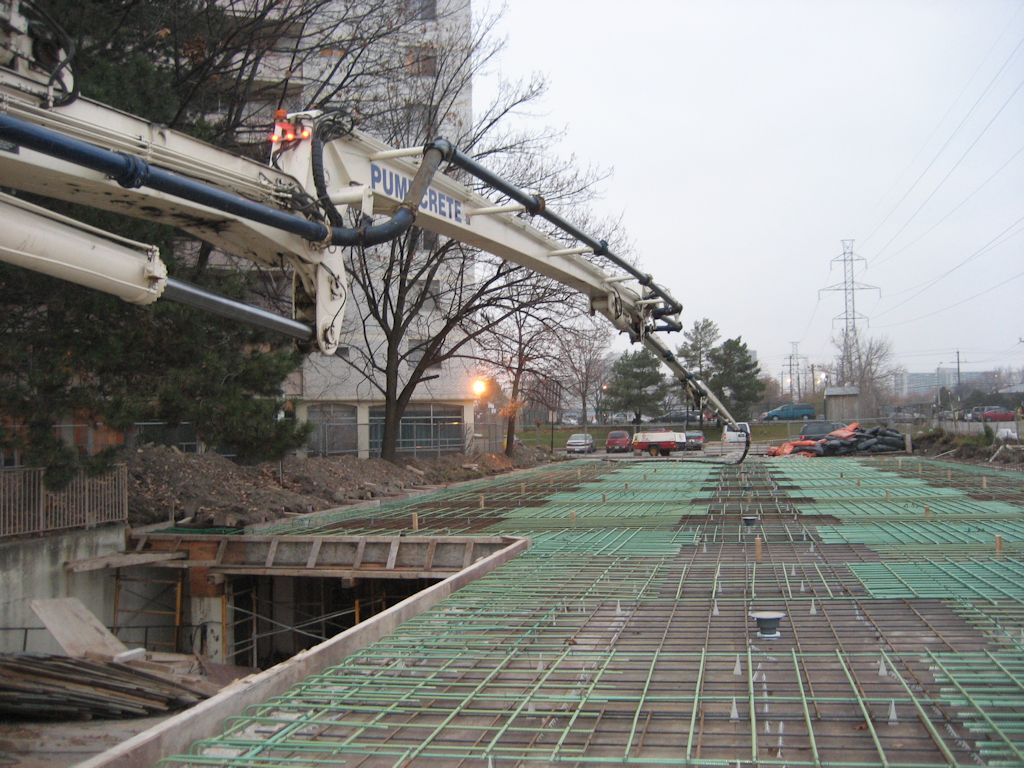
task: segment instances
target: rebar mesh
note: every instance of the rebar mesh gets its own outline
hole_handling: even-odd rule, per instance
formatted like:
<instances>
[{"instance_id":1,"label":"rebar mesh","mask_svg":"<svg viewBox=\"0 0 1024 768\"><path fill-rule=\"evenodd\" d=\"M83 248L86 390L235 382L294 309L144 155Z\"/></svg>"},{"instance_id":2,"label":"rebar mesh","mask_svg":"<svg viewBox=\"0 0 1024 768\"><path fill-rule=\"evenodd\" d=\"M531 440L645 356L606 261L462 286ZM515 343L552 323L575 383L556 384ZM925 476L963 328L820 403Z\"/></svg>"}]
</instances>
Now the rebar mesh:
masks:
<instances>
[{"instance_id":1,"label":"rebar mesh","mask_svg":"<svg viewBox=\"0 0 1024 768\"><path fill-rule=\"evenodd\" d=\"M1024 562L1010 549L1024 538L1024 481L1010 472L990 474L914 460L791 459L731 467L669 461L577 462L427 495L369 512L339 513L306 527L282 526L278 531L366 533L402 529L416 510L422 531L521 533L534 540L528 552L459 591L371 646L227 723L221 736L195 743L189 755L167 758L166 765L476 766L568 764L862 766L1024 765ZM762 640L749 613L760 610L784 611L780 640Z\"/></svg>"}]
</instances>

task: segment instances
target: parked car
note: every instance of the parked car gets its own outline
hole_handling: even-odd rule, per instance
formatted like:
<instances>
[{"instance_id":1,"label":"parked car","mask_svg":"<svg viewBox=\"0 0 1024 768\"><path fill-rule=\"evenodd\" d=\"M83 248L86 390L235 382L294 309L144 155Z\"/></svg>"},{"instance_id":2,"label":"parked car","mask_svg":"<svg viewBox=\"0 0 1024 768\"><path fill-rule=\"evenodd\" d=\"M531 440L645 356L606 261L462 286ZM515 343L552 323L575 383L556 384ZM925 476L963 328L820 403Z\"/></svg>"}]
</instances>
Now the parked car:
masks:
<instances>
[{"instance_id":1,"label":"parked car","mask_svg":"<svg viewBox=\"0 0 1024 768\"><path fill-rule=\"evenodd\" d=\"M590 434L579 433L571 435L566 444L566 453L592 453L596 450L593 438Z\"/></svg>"},{"instance_id":2,"label":"parked car","mask_svg":"<svg viewBox=\"0 0 1024 768\"><path fill-rule=\"evenodd\" d=\"M900 412L892 415L889 420L895 423L901 423L910 424L924 417L918 414L910 412Z\"/></svg>"},{"instance_id":3,"label":"parked car","mask_svg":"<svg viewBox=\"0 0 1024 768\"><path fill-rule=\"evenodd\" d=\"M789 403L780 406L767 412L764 417L766 421L785 420L814 419L816 415L815 409L813 405L797 403Z\"/></svg>"},{"instance_id":4,"label":"parked car","mask_svg":"<svg viewBox=\"0 0 1024 768\"><path fill-rule=\"evenodd\" d=\"M964 419L967 421L981 421L982 414L984 413L986 406L975 406L966 412Z\"/></svg>"},{"instance_id":5,"label":"parked car","mask_svg":"<svg viewBox=\"0 0 1024 768\"><path fill-rule=\"evenodd\" d=\"M685 432L685 450L689 451L692 450L699 451L703 450L705 439L704 431L696 430Z\"/></svg>"},{"instance_id":6,"label":"parked car","mask_svg":"<svg viewBox=\"0 0 1024 768\"><path fill-rule=\"evenodd\" d=\"M987 406L981 414L981 420L985 422L1002 422L1013 421L1015 417L1014 411L999 406Z\"/></svg>"},{"instance_id":7,"label":"parked car","mask_svg":"<svg viewBox=\"0 0 1024 768\"><path fill-rule=\"evenodd\" d=\"M829 433L846 425L839 422L815 420L806 422L801 429L800 436L800 440L819 440L825 437Z\"/></svg>"},{"instance_id":8,"label":"parked car","mask_svg":"<svg viewBox=\"0 0 1024 768\"><path fill-rule=\"evenodd\" d=\"M750 428L748 422L738 422L739 431L733 429L733 427L727 423L723 428L722 439L722 444L737 443L741 443L747 440L746 436L750 434Z\"/></svg>"},{"instance_id":9,"label":"parked car","mask_svg":"<svg viewBox=\"0 0 1024 768\"><path fill-rule=\"evenodd\" d=\"M666 413L653 419L653 423L664 425L689 422L696 423L700 420L700 412L695 410L680 410Z\"/></svg>"},{"instance_id":10,"label":"parked car","mask_svg":"<svg viewBox=\"0 0 1024 768\"><path fill-rule=\"evenodd\" d=\"M632 441L629 432L624 430L612 430L607 434L605 448L607 453L624 452L630 452L632 449Z\"/></svg>"}]
</instances>

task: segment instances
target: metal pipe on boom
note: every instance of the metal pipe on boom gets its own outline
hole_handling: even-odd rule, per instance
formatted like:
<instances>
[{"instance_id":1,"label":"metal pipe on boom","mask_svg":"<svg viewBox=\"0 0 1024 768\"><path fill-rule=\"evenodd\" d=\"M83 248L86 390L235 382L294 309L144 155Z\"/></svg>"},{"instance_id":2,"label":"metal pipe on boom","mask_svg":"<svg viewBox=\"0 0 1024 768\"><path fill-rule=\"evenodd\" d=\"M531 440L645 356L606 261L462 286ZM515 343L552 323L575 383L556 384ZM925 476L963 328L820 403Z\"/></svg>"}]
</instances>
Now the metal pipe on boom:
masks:
<instances>
[{"instance_id":1,"label":"metal pipe on boom","mask_svg":"<svg viewBox=\"0 0 1024 768\"><path fill-rule=\"evenodd\" d=\"M593 238L568 221L548 209L542 196L529 194L503 179L455 147L445 139L438 138L426 146L442 148L451 163L519 203L532 215L543 218L588 247L597 255L603 256L638 280L640 284L664 301L668 305L652 311L655 317L677 314L682 311L682 306L673 296L655 282L650 274L642 272L610 250L607 241ZM664 330L681 330L670 323Z\"/></svg>"}]
</instances>

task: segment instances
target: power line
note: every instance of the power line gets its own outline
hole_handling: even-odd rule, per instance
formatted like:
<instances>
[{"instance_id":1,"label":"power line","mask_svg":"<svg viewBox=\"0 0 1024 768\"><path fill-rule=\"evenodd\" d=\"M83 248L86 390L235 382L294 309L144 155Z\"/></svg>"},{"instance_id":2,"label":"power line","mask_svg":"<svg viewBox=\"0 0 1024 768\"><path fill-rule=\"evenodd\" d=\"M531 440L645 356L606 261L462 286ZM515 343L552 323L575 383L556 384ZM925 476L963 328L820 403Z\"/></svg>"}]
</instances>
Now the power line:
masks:
<instances>
[{"instance_id":1,"label":"power line","mask_svg":"<svg viewBox=\"0 0 1024 768\"><path fill-rule=\"evenodd\" d=\"M994 249L998 246L1018 235L1024 233L1024 229L1005 237L1006 233L1024 222L1023 215L983 246L955 265L940 275L923 284L917 292L895 305L877 313L877 317L885 315L906 304L960 268L976 258Z\"/></svg>"},{"instance_id":2,"label":"power line","mask_svg":"<svg viewBox=\"0 0 1024 768\"><path fill-rule=\"evenodd\" d=\"M902 253L919 242L950 217L986 186L1014 160L1024 151L1024 145L1022 145L987 178L956 205L936 221L919 236L886 257L874 263L877 266Z\"/></svg>"},{"instance_id":3,"label":"power line","mask_svg":"<svg viewBox=\"0 0 1024 768\"><path fill-rule=\"evenodd\" d=\"M812 312L809 320L800 337L800 342L802 342L806 336L812 325L818 308L820 304L820 292L818 297L812 309Z\"/></svg>"},{"instance_id":4,"label":"power line","mask_svg":"<svg viewBox=\"0 0 1024 768\"><path fill-rule=\"evenodd\" d=\"M990 128L1017 94L1024 86L1024 80L1021 80L974 140L961 155L919 206L915 210L898 231L890 237L873 258L878 258L893 241L903 233L916 217L937 193Z\"/></svg>"},{"instance_id":5,"label":"power line","mask_svg":"<svg viewBox=\"0 0 1024 768\"><path fill-rule=\"evenodd\" d=\"M878 208L916 163L940 128L967 91L997 47L1010 30L1017 17L1024 9L1024 5L1020 5L1007 22L1002 26L1002 30L988 49L970 76L920 146L910 162L894 180L886 191L873 206L873 210ZM861 240L863 247L881 227L894 211L895 206L890 212L866 237Z\"/></svg>"},{"instance_id":6,"label":"power line","mask_svg":"<svg viewBox=\"0 0 1024 768\"><path fill-rule=\"evenodd\" d=\"M953 304L941 308L932 312L907 320L880 326L880 328L888 328L906 324L931 317L954 308L997 289L1003 287L1016 280L1024 276L1024 270L1011 277L1001 281L973 295Z\"/></svg>"},{"instance_id":7,"label":"power line","mask_svg":"<svg viewBox=\"0 0 1024 768\"><path fill-rule=\"evenodd\" d=\"M862 245L866 243L879 231L913 191L936 162L988 93L1024 43L1024 37L1022 37L1005 60L967 112L944 142L928 164L897 202L892 207L879 224L861 241ZM959 100L959 95L953 103ZM944 114L942 120L946 119Z\"/></svg>"}]
</instances>

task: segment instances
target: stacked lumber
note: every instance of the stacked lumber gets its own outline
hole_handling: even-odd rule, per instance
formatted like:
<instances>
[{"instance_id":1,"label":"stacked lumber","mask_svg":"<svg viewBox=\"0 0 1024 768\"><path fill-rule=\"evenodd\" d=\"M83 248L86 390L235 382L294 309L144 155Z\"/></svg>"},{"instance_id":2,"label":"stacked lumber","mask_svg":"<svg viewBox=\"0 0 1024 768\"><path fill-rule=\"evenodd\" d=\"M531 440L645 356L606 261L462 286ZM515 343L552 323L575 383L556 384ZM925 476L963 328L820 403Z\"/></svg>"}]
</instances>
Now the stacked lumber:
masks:
<instances>
[{"instance_id":1,"label":"stacked lumber","mask_svg":"<svg viewBox=\"0 0 1024 768\"><path fill-rule=\"evenodd\" d=\"M209 690L180 676L169 676L139 669L128 664L113 661L76 658L57 655L20 653L0 655L0 716L34 719L72 719L121 718L159 714L191 706L207 696Z\"/></svg>"}]
</instances>

